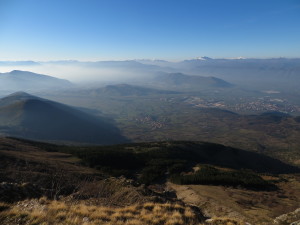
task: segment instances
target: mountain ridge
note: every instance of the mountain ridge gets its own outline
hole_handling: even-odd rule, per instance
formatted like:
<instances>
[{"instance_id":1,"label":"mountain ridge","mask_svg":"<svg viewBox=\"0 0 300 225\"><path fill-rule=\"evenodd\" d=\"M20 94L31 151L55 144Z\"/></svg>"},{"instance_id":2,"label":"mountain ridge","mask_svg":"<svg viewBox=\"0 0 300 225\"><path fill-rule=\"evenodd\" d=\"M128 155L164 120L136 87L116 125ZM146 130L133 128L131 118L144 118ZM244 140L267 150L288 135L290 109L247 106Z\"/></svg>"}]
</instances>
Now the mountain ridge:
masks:
<instances>
[{"instance_id":1,"label":"mountain ridge","mask_svg":"<svg viewBox=\"0 0 300 225\"><path fill-rule=\"evenodd\" d=\"M102 144L122 143L129 141L121 135L119 131L114 125L111 119L104 117L97 117L69 106L59 103L33 96L23 92L19 93L15 93L3 99L4 103L0 101L0 131L4 132L4 134L25 138L40 140L76 142Z\"/></svg>"},{"instance_id":2,"label":"mountain ridge","mask_svg":"<svg viewBox=\"0 0 300 225\"><path fill-rule=\"evenodd\" d=\"M63 79L56 78L51 76L35 73L27 71L17 70L13 70L10 72L4 73L0 73L0 87L2 90L17 91L34 91L48 89L52 89L69 88L73 86L73 85L70 81Z\"/></svg>"},{"instance_id":3,"label":"mountain ridge","mask_svg":"<svg viewBox=\"0 0 300 225\"><path fill-rule=\"evenodd\" d=\"M226 81L216 77L210 76L201 76L189 75L182 73L167 73L161 72L156 75L153 80L154 85L156 83L163 85L169 85L173 87L182 88L188 88L192 89L203 88L229 88L234 86L234 85Z\"/></svg>"}]
</instances>

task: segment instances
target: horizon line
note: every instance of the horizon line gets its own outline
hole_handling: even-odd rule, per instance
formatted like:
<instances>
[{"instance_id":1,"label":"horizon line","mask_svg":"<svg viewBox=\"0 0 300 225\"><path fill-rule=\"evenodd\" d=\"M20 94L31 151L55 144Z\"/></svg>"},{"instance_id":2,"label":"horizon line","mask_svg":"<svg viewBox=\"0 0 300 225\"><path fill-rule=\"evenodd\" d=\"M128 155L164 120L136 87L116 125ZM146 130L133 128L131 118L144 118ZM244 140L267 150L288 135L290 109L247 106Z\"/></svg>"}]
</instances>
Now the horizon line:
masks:
<instances>
[{"instance_id":1,"label":"horizon line","mask_svg":"<svg viewBox=\"0 0 300 225\"><path fill-rule=\"evenodd\" d=\"M198 57L190 58L179 60L171 60L159 58L145 58L125 59L116 59L90 60L70 59L61 59L41 60L24 59L20 60L0 60L0 62L33 62L42 63L69 62L114 62L139 61L158 61L175 62L179 62L191 60L197 60L201 61L210 60L251 60L255 59L260 60L281 59L290 59L288 60L295 59L300 59L300 55L299 57L241 57L243 56L237 57L220 57L215 58L204 56L202 57Z\"/></svg>"}]
</instances>

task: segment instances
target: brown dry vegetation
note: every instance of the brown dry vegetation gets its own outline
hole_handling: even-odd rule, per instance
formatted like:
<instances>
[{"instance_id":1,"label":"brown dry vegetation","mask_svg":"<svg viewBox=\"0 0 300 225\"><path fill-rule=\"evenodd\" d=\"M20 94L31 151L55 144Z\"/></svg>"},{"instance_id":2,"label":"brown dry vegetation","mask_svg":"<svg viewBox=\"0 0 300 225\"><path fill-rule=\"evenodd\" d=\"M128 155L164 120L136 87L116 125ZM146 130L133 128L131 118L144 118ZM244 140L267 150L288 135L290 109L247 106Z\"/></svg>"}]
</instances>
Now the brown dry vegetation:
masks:
<instances>
[{"instance_id":1,"label":"brown dry vegetation","mask_svg":"<svg viewBox=\"0 0 300 225\"><path fill-rule=\"evenodd\" d=\"M11 206L2 203L0 208L10 207L0 213L0 221L4 224L25 224L29 225L40 224L46 225L55 224L91 224L125 224L130 225L163 224L167 225L184 224L200 224L200 221L204 218L200 218L194 210L181 204L171 203L154 203L150 202L142 204L131 205L126 207L118 208L107 207L92 205L86 205L85 202L81 202L74 204L61 201L51 201L44 198L24 201Z\"/></svg>"},{"instance_id":2,"label":"brown dry vegetation","mask_svg":"<svg viewBox=\"0 0 300 225\"><path fill-rule=\"evenodd\" d=\"M276 179L285 179L277 183L279 189L276 191L267 192L261 191L258 192L249 190L218 186L204 185L177 185L169 183L169 187L176 190L177 197L186 203L198 206L207 217L228 217L238 219L249 222L252 224L261 224L268 225L273 224L273 220L280 215L291 212L300 207L299 203L300 201L300 175L282 175Z\"/></svg>"},{"instance_id":3,"label":"brown dry vegetation","mask_svg":"<svg viewBox=\"0 0 300 225\"><path fill-rule=\"evenodd\" d=\"M1 224L9 225L13 225L17 224L22 225L36 225L40 224L45 225L54 225L58 224L65 225L98 225L102 224L113 225L201 225L205 224L212 225L243 225L247 224L238 220L224 217L220 217L206 220L191 207L176 203L157 203L149 202L142 204L137 204L124 207L107 207L87 204L83 201L75 203L61 201L49 200L43 196L42 198L38 199L27 200L11 205L4 203L0 203L0 220Z\"/></svg>"}]
</instances>

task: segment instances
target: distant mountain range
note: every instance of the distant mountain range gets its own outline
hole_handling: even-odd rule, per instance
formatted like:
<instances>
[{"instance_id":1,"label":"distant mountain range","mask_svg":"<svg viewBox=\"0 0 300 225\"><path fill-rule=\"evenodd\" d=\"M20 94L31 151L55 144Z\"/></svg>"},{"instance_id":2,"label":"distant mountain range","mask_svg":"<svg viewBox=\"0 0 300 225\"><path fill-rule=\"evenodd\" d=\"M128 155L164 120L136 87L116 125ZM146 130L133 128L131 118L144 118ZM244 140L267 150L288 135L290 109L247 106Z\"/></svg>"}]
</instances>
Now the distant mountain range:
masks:
<instances>
[{"instance_id":1,"label":"distant mountain range","mask_svg":"<svg viewBox=\"0 0 300 225\"><path fill-rule=\"evenodd\" d=\"M161 72L156 75L152 81L153 84L168 88L176 88L181 89L194 90L206 88L226 88L233 87L234 85L224 80L214 77L194 76L188 75L181 73L165 73Z\"/></svg>"},{"instance_id":2,"label":"distant mountain range","mask_svg":"<svg viewBox=\"0 0 300 225\"><path fill-rule=\"evenodd\" d=\"M214 88L229 88L235 86L221 79L213 77L208 77L192 76L180 73L165 73L161 72L149 78L148 78L147 82L142 82L138 84L140 85L122 84L106 85L105 87L95 88L88 88L81 90L70 90L69 93L78 94L86 96L138 96L157 95L174 94L178 94L182 91L197 91L205 89Z\"/></svg>"},{"instance_id":3,"label":"distant mountain range","mask_svg":"<svg viewBox=\"0 0 300 225\"><path fill-rule=\"evenodd\" d=\"M72 142L90 143L99 144L104 144L123 143L128 141L123 137L110 119L103 117L96 117L72 107L62 104L44 99L22 92L18 92L1 99L0 100L0 133L5 136L13 136L38 140Z\"/></svg>"},{"instance_id":4,"label":"distant mountain range","mask_svg":"<svg viewBox=\"0 0 300 225\"><path fill-rule=\"evenodd\" d=\"M246 58L228 59L214 59L206 57L201 57L199 58L177 62L171 62L154 60L142 61L140 62L150 65L154 65L169 69L171 68L175 71L200 76L212 76L220 78L233 83L256 89L262 89L277 88L282 90L291 89L290 91L295 90L300 80L300 59L296 58L292 59L286 58L257 59L253 58L245 59Z\"/></svg>"},{"instance_id":5,"label":"distant mountain range","mask_svg":"<svg viewBox=\"0 0 300 225\"><path fill-rule=\"evenodd\" d=\"M0 61L0 66L37 66L41 64L39 62L31 61Z\"/></svg>"},{"instance_id":6,"label":"distant mountain range","mask_svg":"<svg viewBox=\"0 0 300 225\"><path fill-rule=\"evenodd\" d=\"M13 70L13 71L6 73L0 73L0 88L3 92L4 90L11 91L34 91L43 90L56 89L67 88L72 87L72 83L66 80L53 77L45 75L39 74L34 73L26 71Z\"/></svg>"},{"instance_id":7,"label":"distant mountain range","mask_svg":"<svg viewBox=\"0 0 300 225\"><path fill-rule=\"evenodd\" d=\"M87 94L93 96L105 95L112 96L143 96L149 95L170 94L175 94L179 92L165 90L161 90L157 89L144 87L140 86L125 84L117 84L115 85L108 85L104 87L100 88L91 89L80 91L81 94Z\"/></svg>"},{"instance_id":8,"label":"distant mountain range","mask_svg":"<svg viewBox=\"0 0 300 225\"><path fill-rule=\"evenodd\" d=\"M115 82L116 80L123 83L133 83L137 81L141 83L150 77L160 72L169 73L179 73L205 77L214 77L225 80L227 82L257 90L274 90L297 91L300 80L300 59L296 58L292 59L286 58L257 59L253 58L246 59L241 57L232 59L215 59L207 57L200 57L195 59L185 60L177 62L170 62L163 60L136 60L114 61L107 61L85 62L71 60L43 62L26 61L8 62L0 61L0 67L28 68L28 70L37 71L32 68L47 66L56 66L60 67L79 68L85 73L85 77L89 80L89 72L92 78L101 80L105 78L105 82L111 79ZM12 86L11 81L6 85L1 85L0 88ZM47 87L44 83L41 87ZM109 76L110 72L114 75ZM0 78L1 83L3 83Z\"/></svg>"}]
</instances>

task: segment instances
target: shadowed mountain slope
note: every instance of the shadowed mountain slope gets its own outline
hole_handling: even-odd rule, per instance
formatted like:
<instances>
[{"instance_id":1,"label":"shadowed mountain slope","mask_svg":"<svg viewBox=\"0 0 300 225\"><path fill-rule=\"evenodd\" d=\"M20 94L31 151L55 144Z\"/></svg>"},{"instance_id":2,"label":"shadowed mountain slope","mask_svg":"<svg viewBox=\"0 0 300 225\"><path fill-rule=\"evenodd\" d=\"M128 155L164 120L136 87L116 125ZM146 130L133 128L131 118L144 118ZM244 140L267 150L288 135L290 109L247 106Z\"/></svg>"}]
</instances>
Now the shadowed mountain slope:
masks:
<instances>
[{"instance_id":1,"label":"shadowed mountain slope","mask_svg":"<svg viewBox=\"0 0 300 225\"><path fill-rule=\"evenodd\" d=\"M129 170L124 174L132 173L136 173L136 170L148 168L162 170L172 170L172 168L178 172L177 169L181 170L197 164L206 164L218 166L226 168L251 170L260 173L280 174L289 173L295 173L300 172L300 168L285 163L279 160L259 153L247 151L218 144L206 142L184 141L153 142L141 143L131 143L118 145L104 146L68 146L54 145L38 142L17 139L17 140L34 146L43 148L50 152L62 152L74 155L82 159L85 164L95 168L100 168L104 167L112 170L116 169L122 172Z\"/></svg>"},{"instance_id":2,"label":"shadowed mountain slope","mask_svg":"<svg viewBox=\"0 0 300 225\"><path fill-rule=\"evenodd\" d=\"M110 119L102 117L96 117L69 106L30 95L22 92L18 92L0 100L0 128L2 134L16 136L25 138L34 139L53 141L80 142L84 143L105 144L109 144L126 142L126 139L123 137Z\"/></svg>"}]
</instances>

